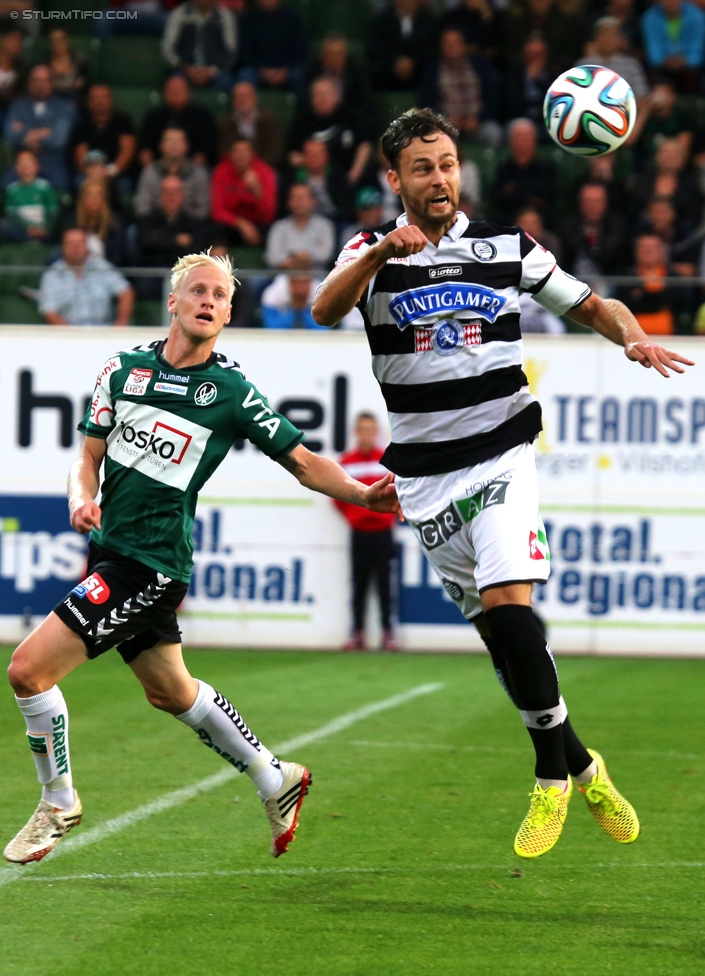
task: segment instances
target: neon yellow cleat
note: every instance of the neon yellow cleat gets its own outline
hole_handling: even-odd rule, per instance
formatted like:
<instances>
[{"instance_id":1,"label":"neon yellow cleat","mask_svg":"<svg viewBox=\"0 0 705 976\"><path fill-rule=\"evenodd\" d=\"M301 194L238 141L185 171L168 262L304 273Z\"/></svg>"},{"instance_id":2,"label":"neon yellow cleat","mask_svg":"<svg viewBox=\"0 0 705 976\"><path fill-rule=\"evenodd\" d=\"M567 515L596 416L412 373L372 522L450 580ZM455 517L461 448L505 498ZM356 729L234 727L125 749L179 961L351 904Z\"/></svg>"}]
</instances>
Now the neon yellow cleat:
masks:
<instances>
[{"instance_id":1,"label":"neon yellow cleat","mask_svg":"<svg viewBox=\"0 0 705 976\"><path fill-rule=\"evenodd\" d=\"M530 794L531 802L529 810L517 833L514 844L514 852L523 858L536 858L549 851L559 839L567 815L568 805L572 792L572 782L568 779L568 783L563 793L556 787L550 787L545 790L537 783L534 791Z\"/></svg>"},{"instance_id":2,"label":"neon yellow cleat","mask_svg":"<svg viewBox=\"0 0 705 976\"><path fill-rule=\"evenodd\" d=\"M634 842L640 834L640 824L634 808L617 790L611 780L602 757L598 752L588 748L588 752L596 762L598 771L589 783L576 783L578 790L584 795L589 809L598 824L604 832L620 843L627 844Z\"/></svg>"}]
</instances>

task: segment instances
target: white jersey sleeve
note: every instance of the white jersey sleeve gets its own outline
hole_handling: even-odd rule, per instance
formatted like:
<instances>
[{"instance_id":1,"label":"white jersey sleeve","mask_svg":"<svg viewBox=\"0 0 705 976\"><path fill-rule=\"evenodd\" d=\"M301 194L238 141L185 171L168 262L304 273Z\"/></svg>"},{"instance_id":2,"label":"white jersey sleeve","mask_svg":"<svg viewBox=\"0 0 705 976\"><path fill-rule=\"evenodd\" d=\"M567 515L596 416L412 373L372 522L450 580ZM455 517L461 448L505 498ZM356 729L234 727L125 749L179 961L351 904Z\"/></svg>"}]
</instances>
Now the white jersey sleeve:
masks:
<instances>
[{"instance_id":1,"label":"white jersey sleeve","mask_svg":"<svg viewBox=\"0 0 705 976\"><path fill-rule=\"evenodd\" d=\"M336 261L334 266L339 267L361 257L372 246L378 241L375 234L369 231L361 230L345 244Z\"/></svg>"},{"instance_id":2,"label":"white jersey sleeve","mask_svg":"<svg viewBox=\"0 0 705 976\"><path fill-rule=\"evenodd\" d=\"M525 232L521 230L521 254L522 272L520 290L531 293L536 302L554 315L561 316L587 299L591 293L591 288L584 282L580 281L559 268L553 254L545 249Z\"/></svg>"}]
</instances>

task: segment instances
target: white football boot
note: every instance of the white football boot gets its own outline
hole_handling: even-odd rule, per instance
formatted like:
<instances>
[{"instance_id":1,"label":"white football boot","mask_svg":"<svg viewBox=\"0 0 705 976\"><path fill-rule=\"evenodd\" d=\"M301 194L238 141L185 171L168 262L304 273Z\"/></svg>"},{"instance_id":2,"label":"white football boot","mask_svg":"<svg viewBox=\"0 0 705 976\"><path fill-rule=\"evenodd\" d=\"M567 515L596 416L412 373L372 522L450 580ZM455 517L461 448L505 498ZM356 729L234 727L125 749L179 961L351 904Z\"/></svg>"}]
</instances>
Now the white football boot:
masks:
<instances>
[{"instance_id":1,"label":"white football boot","mask_svg":"<svg viewBox=\"0 0 705 976\"><path fill-rule=\"evenodd\" d=\"M62 837L82 821L82 806L78 793L74 790L75 800L72 810L65 810L55 807L42 799L29 821L10 842L3 851L3 857L8 861L22 864L40 860L52 851Z\"/></svg>"},{"instance_id":2,"label":"white football boot","mask_svg":"<svg viewBox=\"0 0 705 976\"><path fill-rule=\"evenodd\" d=\"M272 830L272 840L271 853L276 858L287 851L289 843L294 840L298 825L300 808L312 782L311 774L305 767L299 764L281 761L280 765L283 777L282 787L263 802Z\"/></svg>"}]
</instances>

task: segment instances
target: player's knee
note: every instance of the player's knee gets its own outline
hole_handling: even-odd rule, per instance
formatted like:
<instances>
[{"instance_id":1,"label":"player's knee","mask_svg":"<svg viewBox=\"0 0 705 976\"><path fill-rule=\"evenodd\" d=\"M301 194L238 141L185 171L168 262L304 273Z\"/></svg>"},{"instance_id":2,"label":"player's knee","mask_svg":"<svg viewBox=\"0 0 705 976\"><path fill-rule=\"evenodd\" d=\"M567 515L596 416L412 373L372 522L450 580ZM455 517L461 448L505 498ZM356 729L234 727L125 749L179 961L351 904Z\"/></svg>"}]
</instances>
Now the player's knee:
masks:
<instances>
[{"instance_id":1,"label":"player's knee","mask_svg":"<svg viewBox=\"0 0 705 976\"><path fill-rule=\"evenodd\" d=\"M174 715L178 715L188 711L193 701L188 701L184 695L170 689L145 687L145 694L148 701L153 707L161 711Z\"/></svg>"},{"instance_id":2,"label":"player's knee","mask_svg":"<svg viewBox=\"0 0 705 976\"><path fill-rule=\"evenodd\" d=\"M9 683L18 697L30 697L47 690L46 684L27 654L20 648L14 653L7 671Z\"/></svg>"}]
</instances>

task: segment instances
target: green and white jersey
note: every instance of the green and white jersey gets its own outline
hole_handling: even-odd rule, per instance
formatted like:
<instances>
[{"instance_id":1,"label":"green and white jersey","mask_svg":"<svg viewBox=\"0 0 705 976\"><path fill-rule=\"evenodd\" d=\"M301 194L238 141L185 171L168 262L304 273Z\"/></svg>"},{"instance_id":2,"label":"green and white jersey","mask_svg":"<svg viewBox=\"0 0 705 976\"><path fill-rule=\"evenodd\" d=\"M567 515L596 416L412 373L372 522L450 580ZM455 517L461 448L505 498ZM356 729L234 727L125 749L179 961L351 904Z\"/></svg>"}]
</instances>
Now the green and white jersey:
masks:
<instances>
[{"instance_id":1,"label":"green and white jersey","mask_svg":"<svg viewBox=\"0 0 705 976\"><path fill-rule=\"evenodd\" d=\"M220 464L236 439L248 439L272 459L285 455L303 440L304 434L269 406L266 398L247 380L238 365L215 351L205 363L183 369L172 368L161 355L164 340L115 355L105 363L98 376L92 402L78 428L85 435L107 440L101 503L103 512L101 530L93 530L90 537L99 545L135 559L175 579L189 582L192 564L192 531L198 492Z\"/></svg>"}]
</instances>

